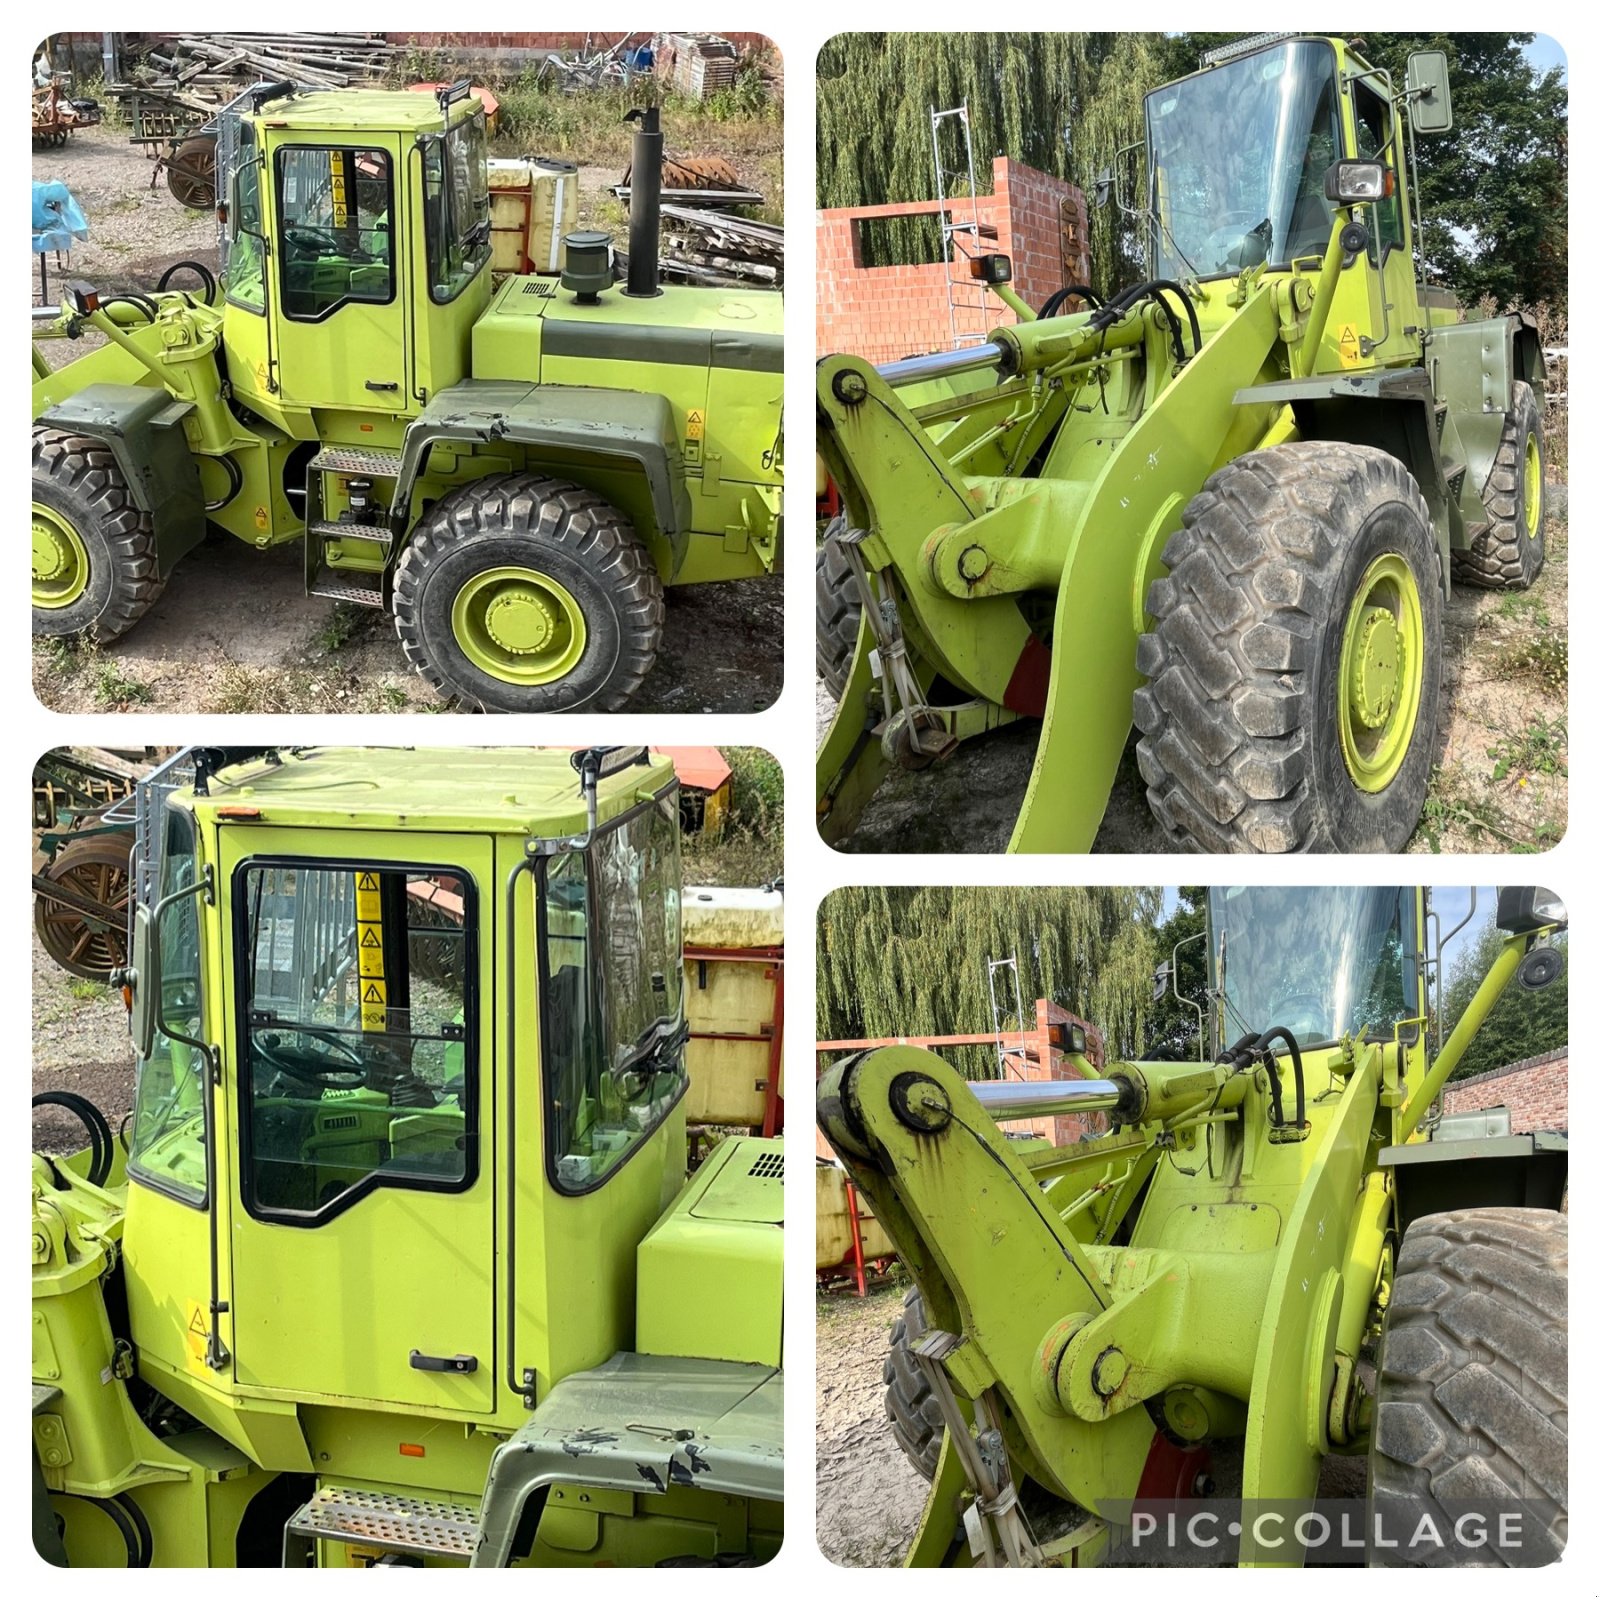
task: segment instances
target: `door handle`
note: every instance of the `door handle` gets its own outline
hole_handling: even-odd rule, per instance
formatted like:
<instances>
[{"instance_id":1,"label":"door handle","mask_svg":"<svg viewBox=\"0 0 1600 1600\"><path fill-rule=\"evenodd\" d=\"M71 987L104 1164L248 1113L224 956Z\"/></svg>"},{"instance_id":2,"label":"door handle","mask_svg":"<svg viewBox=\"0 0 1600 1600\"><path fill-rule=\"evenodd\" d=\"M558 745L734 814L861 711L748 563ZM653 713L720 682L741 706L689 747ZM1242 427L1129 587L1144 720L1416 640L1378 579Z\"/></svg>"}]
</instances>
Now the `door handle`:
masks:
<instances>
[{"instance_id":1,"label":"door handle","mask_svg":"<svg viewBox=\"0 0 1600 1600\"><path fill-rule=\"evenodd\" d=\"M417 1350L411 1350L408 1363L413 1369L466 1375L474 1373L478 1367L477 1357L470 1355L440 1356L427 1355Z\"/></svg>"},{"instance_id":2,"label":"door handle","mask_svg":"<svg viewBox=\"0 0 1600 1600\"><path fill-rule=\"evenodd\" d=\"M379 392L390 392L398 390L399 386L398 381L382 382L368 379L365 383L365 387L368 391Z\"/></svg>"}]
</instances>

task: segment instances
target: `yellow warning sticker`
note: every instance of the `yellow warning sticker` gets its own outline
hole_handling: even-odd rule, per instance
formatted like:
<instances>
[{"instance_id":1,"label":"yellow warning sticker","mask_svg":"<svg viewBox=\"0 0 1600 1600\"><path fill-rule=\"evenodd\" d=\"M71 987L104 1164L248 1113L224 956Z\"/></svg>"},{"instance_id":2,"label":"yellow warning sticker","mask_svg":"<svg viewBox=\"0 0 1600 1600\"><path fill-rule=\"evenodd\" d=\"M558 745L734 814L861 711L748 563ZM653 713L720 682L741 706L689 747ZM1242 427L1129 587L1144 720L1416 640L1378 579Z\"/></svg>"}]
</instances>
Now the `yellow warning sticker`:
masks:
<instances>
[{"instance_id":1,"label":"yellow warning sticker","mask_svg":"<svg viewBox=\"0 0 1600 1600\"><path fill-rule=\"evenodd\" d=\"M381 898L376 888L369 890L359 888L359 879L356 895L356 911L358 923L381 923L382 917Z\"/></svg>"},{"instance_id":2,"label":"yellow warning sticker","mask_svg":"<svg viewBox=\"0 0 1600 1600\"><path fill-rule=\"evenodd\" d=\"M360 1000L363 1007L372 1006L386 1006L386 984L381 978L363 977L360 986Z\"/></svg>"},{"instance_id":3,"label":"yellow warning sticker","mask_svg":"<svg viewBox=\"0 0 1600 1600\"><path fill-rule=\"evenodd\" d=\"M269 513L266 505L262 504L255 507L254 518L256 526L262 530L267 530L269 523Z\"/></svg>"},{"instance_id":4,"label":"yellow warning sticker","mask_svg":"<svg viewBox=\"0 0 1600 1600\"><path fill-rule=\"evenodd\" d=\"M387 1015L386 1008L382 1006L369 1006L363 1005L361 1009L361 1026L364 1031L387 1031Z\"/></svg>"},{"instance_id":5,"label":"yellow warning sticker","mask_svg":"<svg viewBox=\"0 0 1600 1600\"><path fill-rule=\"evenodd\" d=\"M191 1365L204 1371L209 1325L205 1304L197 1299L186 1302L184 1331L186 1354Z\"/></svg>"},{"instance_id":6,"label":"yellow warning sticker","mask_svg":"<svg viewBox=\"0 0 1600 1600\"><path fill-rule=\"evenodd\" d=\"M699 440L704 438L704 412L699 409L690 409L687 414L687 438L691 440Z\"/></svg>"},{"instance_id":7,"label":"yellow warning sticker","mask_svg":"<svg viewBox=\"0 0 1600 1600\"><path fill-rule=\"evenodd\" d=\"M1357 324L1345 323L1338 328L1338 351L1342 366L1353 366L1359 364L1361 357L1360 342Z\"/></svg>"},{"instance_id":8,"label":"yellow warning sticker","mask_svg":"<svg viewBox=\"0 0 1600 1600\"><path fill-rule=\"evenodd\" d=\"M381 978L385 977L383 952L381 948L362 947L359 951L359 973L362 978Z\"/></svg>"}]
</instances>

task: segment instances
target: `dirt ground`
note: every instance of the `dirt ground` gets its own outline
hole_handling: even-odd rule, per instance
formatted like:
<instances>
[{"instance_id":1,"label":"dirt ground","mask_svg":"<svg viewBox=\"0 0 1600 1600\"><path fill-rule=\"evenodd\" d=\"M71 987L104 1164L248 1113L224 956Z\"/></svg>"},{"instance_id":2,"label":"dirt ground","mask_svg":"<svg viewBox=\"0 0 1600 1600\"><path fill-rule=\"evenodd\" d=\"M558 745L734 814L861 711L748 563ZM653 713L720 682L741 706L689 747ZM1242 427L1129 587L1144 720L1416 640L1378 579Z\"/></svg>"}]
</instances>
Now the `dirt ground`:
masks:
<instances>
[{"instance_id":1,"label":"dirt ground","mask_svg":"<svg viewBox=\"0 0 1600 1600\"><path fill-rule=\"evenodd\" d=\"M133 710L199 712L440 712L450 703L406 665L388 617L305 595L302 550L297 543L265 554L218 533L182 562L160 601L126 637L102 647L33 641L33 689L48 708L66 713ZM90 234L61 265L48 260L52 301L65 276L88 278L102 289L150 288L171 262L190 258L216 269L215 224L211 216L179 207L162 178L149 187L153 164L120 128L101 126L75 133L65 147L32 153L33 178L66 181L88 219ZM767 578L669 591L663 652L629 711L754 712L773 704L781 689L782 579ZM580 173L580 225L616 226L607 185L621 180L619 170L586 166ZM52 365L61 365L88 345L43 341L38 345ZM40 303L38 261L31 257L34 304Z\"/></svg>"},{"instance_id":2,"label":"dirt ground","mask_svg":"<svg viewBox=\"0 0 1600 1600\"><path fill-rule=\"evenodd\" d=\"M897 1447L884 1411L881 1369L891 1330L900 1309L901 1287L876 1287L865 1300L846 1294L819 1294L816 1326L817 1540L826 1559L843 1566L896 1566L904 1559L919 1524L928 1486ZM1365 1462L1359 1458L1328 1457L1318 1488L1319 1497L1357 1499L1365 1496ZM1214 1448L1212 1470L1218 1497L1237 1498L1242 1486L1243 1442L1232 1441ZM1119 1566L1148 1564L1146 1558L1124 1549L1109 1564Z\"/></svg>"},{"instance_id":3,"label":"dirt ground","mask_svg":"<svg viewBox=\"0 0 1600 1600\"><path fill-rule=\"evenodd\" d=\"M1558 843L1567 826L1566 695L1564 649L1559 683L1552 683L1523 662L1523 651L1553 639L1566 640L1568 627L1568 537L1566 485L1548 484L1547 559L1543 573L1528 592L1495 592L1457 586L1444 609L1445 656L1441 689L1441 741L1425 813L1407 853L1539 851ZM1036 724L1016 724L963 745L946 761L922 773L892 772L844 848L848 852L996 853L1004 850L1030 775L1037 738ZM1093 849L1095 853L1165 853L1172 848L1148 810L1130 739ZM833 715L833 703L821 681L816 684L816 734L819 745Z\"/></svg>"}]
</instances>

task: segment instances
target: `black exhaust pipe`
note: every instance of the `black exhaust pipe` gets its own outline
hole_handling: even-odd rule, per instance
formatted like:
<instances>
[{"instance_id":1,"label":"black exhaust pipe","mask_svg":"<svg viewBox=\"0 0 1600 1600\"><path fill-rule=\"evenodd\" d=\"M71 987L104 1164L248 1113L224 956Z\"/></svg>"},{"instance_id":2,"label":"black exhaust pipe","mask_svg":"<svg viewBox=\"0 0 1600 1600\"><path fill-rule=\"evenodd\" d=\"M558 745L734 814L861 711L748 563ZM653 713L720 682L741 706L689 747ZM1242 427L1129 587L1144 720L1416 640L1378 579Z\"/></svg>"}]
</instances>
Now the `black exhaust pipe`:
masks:
<instances>
[{"instance_id":1,"label":"black exhaust pipe","mask_svg":"<svg viewBox=\"0 0 1600 1600\"><path fill-rule=\"evenodd\" d=\"M629 204L630 220L626 295L636 297L654 297L660 295L659 278L660 218L663 158L663 137L660 130L658 107L632 109L624 119L637 122L633 137Z\"/></svg>"}]
</instances>

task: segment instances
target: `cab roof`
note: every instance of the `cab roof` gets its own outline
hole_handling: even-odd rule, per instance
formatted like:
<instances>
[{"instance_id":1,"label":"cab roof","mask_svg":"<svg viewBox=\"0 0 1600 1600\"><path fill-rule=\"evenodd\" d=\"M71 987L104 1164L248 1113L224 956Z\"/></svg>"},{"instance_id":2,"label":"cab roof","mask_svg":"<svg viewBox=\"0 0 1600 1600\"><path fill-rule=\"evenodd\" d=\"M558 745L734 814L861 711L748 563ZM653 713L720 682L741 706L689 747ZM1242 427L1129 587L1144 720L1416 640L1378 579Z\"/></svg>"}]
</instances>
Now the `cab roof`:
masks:
<instances>
[{"instance_id":1,"label":"cab roof","mask_svg":"<svg viewBox=\"0 0 1600 1600\"><path fill-rule=\"evenodd\" d=\"M450 831L531 837L579 834L586 825L585 807L570 749L517 747L477 748L318 747L290 749L221 768L209 777L207 796L185 790L180 798L203 821L340 829ZM672 760L652 751L646 765L631 765L599 781L599 818L603 823L660 792L675 776ZM239 816L240 809L259 811L259 817Z\"/></svg>"},{"instance_id":2,"label":"cab roof","mask_svg":"<svg viewBox=\"0 0 1600 1600\"><path fill-rule=\"evenodd\" d=\"M339 89L307 89L269 102L251 116L260 128L314 131L362 129L376 133L396 131L421 133L438 131L464 121L482 107L471 95L451 103L447 121L434 94L399 90Z\"/></svg>"}]
</instances>

